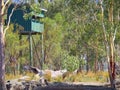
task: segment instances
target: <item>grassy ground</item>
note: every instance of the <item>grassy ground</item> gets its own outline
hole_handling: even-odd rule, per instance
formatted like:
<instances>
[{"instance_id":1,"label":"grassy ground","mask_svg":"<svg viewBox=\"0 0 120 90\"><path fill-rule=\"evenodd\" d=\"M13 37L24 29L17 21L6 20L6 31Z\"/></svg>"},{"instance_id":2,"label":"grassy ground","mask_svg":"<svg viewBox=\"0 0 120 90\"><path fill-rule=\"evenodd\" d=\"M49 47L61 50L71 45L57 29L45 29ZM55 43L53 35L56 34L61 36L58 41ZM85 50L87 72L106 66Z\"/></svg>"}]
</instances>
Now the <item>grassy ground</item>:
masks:
<instances>
[{"instance_id":1,"label":"grassy ground","mask_svg":"<svg viewBox=\"0 0 120 90\"><path fill-rule=\"evenodd\" d=\"M67 75L64 79L60 76L56 78L52 79L54 78L51 78L51 73L48 72L44 77L49 81L52 82L107 82L108 80L108 72L99 72L95 73L91 72L85 73L87 72L82 72L78 74L73 74L71 73ZM18 75L6 74L6 80L17 79L22 77L25 75ZM37 80L38 80L38 76L37 78L33 73L26 73L25 76L29 76L30 77L29 80L34 80L32 79Z\"/></svg>"},{"instance_id":2,"label":"grassy ground","mask_svg":"<svg viewBox=\"0 0 120 90\"><path fill-rule=\"evenodd\" d=\"M61 76L58 77L53 79L52 77L51 79L51 74L52 73L48 72L47 73L44 77L47 79L48 83L48 85L46 86L41 87L42 84L43 86L44 84L43 82L43 84L39 82L39 83L33 80L39 80L38 77L37 77L32 73L27 73L23 75L18 75L20 74L13 76L15 75L10 74L6 74L6 80L10 80L10 81L13 86L15 88L11 90L18 90L18 88L22 88L23 88L23 89L19 89L21 90L25 90L24 89L22 86L20 87L18 87L22 84L20 83L26 81L27 85L29 84L29 87L26 88L30 88L30 90L115 90L113 89L108 86L105 86L110 84L105 82L109 81L108 80L108 73L106 72L99 72L95 73L91 72L85 73L87 72L82 72L78 74L74 74L70 73L64 78ZM22 80L21 77L28 77L26 76L31 77L26 79L27 80ZM34 88L36 89L31 89L33 85L34 86L35 86ZM36 85L40 85L41 86L38 86ZM25 87L26 87L25 85L23 86ZM120 90L120 89L116 89L119 90Z\"/></svg>"},{"instance_id":3,"label":"grassy ground","mask_svg":"<svg viewBox=\"0 0 120 90\"><path fill-rule=\"evenodd\" d=\"M59 77L55 79L55 81L68 82L107 82L108 80L108 73L106 72L99 72L95 73L91 72L85 73L87 72L83 72L75 75L74 74L70 74L66 77L63 79L61 78L63 77Z\"/></svg>"}]
</instances>

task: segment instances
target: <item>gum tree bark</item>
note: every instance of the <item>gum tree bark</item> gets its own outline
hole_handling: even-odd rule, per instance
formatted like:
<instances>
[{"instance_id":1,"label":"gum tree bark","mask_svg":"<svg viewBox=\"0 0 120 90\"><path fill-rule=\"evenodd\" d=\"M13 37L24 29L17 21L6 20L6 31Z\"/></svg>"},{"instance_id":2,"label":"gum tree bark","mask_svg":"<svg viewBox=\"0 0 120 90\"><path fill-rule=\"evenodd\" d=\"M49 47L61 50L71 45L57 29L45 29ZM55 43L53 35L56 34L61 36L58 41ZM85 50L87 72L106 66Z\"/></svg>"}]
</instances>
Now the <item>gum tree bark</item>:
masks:
<instances>
[{"instance_id":1,"label":"gum tree bark","mask_svg":"<svg viewBox=\"0 0 120 90\"><path fill-rule=\"evenodd\" d=\"M3 26L4 22L3 21L3 13L4 15L3 8L3 4L4 4L3 0L0 0L0 90L6 90L5 85L5 65L4 60L5 62L5 56L4 52L5 44L4 39Z\"/></svg>"},{"instance_id":2,"label":"gum tree bark","mask_svg":"<svg viewBox=\"0 0 120 90\"><path fill-rule=\"evenodd\" d=\"M113 6L114 0L111 0L110 3L110 7L108 9L108 22L112 25L110 26L111 32L109 34L109 40L107 37L107 30L104 23L104 9L102 5L103 5L103 0L99 0L100 4L102 18L101 19L102 26L103 30L104 42L106 50L106 55L108 63L108 70L110 81L111 87L114 88L115 88L115 50L114 43L116 35L117 27L115 30L113 27ZM114 32L115 33L112 32L113 30Z\"/></svg>"},{"instance_id":3,"label":"gum tree bark","mask_svg":"<svg viewBox=\"0 0 120 90\"><path fill-rule=\"evenodd\" d=\"M13 9L9 17L8 23L5 29L4 28L4 16L6 13L5 12L7 9L7 4L12 0L6 0L6 3L4 0L0 0L0 90L6 90L5 79L5 51L4 53L5 47L5 35L7 30L8 30L10 23L11 17L13 13L13 11L14 11L16 7L14 8Z\"/></svg>"}]
</instances>

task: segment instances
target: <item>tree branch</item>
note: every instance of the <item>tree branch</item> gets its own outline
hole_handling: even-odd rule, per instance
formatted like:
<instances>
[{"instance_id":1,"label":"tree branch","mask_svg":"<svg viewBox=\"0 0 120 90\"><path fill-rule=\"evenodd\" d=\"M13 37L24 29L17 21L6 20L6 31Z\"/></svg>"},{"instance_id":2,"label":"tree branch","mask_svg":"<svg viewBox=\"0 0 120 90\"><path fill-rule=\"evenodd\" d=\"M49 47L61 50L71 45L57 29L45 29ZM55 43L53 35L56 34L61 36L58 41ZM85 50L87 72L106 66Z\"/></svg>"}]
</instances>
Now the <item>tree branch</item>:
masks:
<instances>
[{"instance_id":1,"label":"tree branch","mask_svg":"<svg viewBox=\"0 0 120 90\"><path fill-rule=\"evenodd\" d=\"M7 26L4 30L4 34L3 32L5 38L6 31L9 29L11 18L13 13L16 8L16 5L12 10L9 16L9 17L8 21Z\"/></svg>"},{"instance_id":2,"label":"tree branch","mask_svg":"<svg viewBox=\"0 0 120 90\"><path fill-rule=\"evenodd\" d=\"M113 38L113 42L114 42L116 35L117 29L116 27Z\"/></svg>"},{"instance_id":3,"label":"tree branch","mask_svg":"<svg viewBox=\"0 0 120 90\"><path fill-rule=\"evenodd\" d=\"M11 0L8 0L4 3L6 4L3 4L2 10L2 14L4 14L5 8L10 1Z\"/></svg>"}]
</instances>

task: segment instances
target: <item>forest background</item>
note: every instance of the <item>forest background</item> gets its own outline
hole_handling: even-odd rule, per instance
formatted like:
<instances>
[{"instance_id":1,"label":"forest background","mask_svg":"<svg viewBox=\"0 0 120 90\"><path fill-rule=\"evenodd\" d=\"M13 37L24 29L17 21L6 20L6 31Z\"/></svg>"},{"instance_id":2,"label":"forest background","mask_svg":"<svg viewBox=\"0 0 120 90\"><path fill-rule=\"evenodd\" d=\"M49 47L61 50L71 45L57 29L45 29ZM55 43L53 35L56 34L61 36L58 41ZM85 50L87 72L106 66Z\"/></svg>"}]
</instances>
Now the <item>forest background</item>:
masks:
<instances>
[{"instance_id":1,"label":"forest background","mask_svg":"<svg viewBox=\"0 0 120 90\"><path fill-rule=\"evenodd\" d=\"M33 3L37 1L32 0L28 2L31 4L31 8L34 12L38 12L40 9L40 7L48 9L47 10L46 14L45 12L45 18L41 20L43 21L45 25L44 32L42 33L43 37L43 41L40 39L41 35L37 35L33 36L34 40L33 51L33 60L32 65L41 68L41 58L44 58L42 66L43 69L51 69L55 70L62 69L66 69L69 71L73 71L77 69L88 71L92 71L96 72L99 70L104 71L104 63L107 63L109 72L113 72L115 63L119 64L120 54L120 40L119 42L120 36L120 1L118 0L50 0L38 1L42 3L38 4L39 3ZM29 53L29 45L28 36L24 36L22 37L22 41L19 40L19 35L18 31L23 29L23 27L16 25L18 32L13 32L14 28L14 24L10 24L5 37L5 55L6 73L11 73L12 70L14 74L22 72L22 67L27 64L29 65L30 64ZM113 73L109 76L114 79ZM7 15L6 13L3 18L6 19ZM20 51L22 51L22 55L20 57ZM30 17L26 15L25 15L25 17ZM41 47L41 44L43 44L43 47ZM44 53L42 53L42 50L44 50ZM6 26L3 27L6 28Z\"/></svg>"}]
</instances>

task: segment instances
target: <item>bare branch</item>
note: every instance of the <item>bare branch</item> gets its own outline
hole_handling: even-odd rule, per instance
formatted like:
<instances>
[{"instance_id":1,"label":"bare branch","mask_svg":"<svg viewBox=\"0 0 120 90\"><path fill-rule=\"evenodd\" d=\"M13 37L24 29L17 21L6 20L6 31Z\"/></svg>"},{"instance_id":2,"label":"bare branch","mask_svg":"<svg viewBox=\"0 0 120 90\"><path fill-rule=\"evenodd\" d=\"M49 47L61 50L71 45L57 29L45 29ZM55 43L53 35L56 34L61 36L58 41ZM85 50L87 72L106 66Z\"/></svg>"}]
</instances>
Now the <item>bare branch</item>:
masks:
<instances>
[{"instance_id":1,"label":"bare branch","mask_svg":"<svg viewBox=\"0 0 120 90\"><path fill-rule=\"evenodd\" d=\"M120 8L118 11L118 23L120 20Z\"/></svg>"},{"instance_id":2,"label":"bare branch","mask_svg":"<svg viewBox=\"0 0 120 90\"><path fill-rule=\"evenodd\" d=\"M114 42L116 35L117 29L116 27L113 38L113 42Z\"/></svg>"},{"instance_id":3,"label":"bare branch","mask_svg":"<svg viewBox=\"0 0 120 90\"><path fill-rule=\"evenodd\" d=\"M6 4L3 4L2 10L2 14L4 14L5 9L6 5L11 1L9 0L8 0L4 3Z\"/></svg>"},{"instance_id":4,"label":"bare branch","mask_svg":"<svg viewBox=\"0 0 120 90\"><path fill-rule=\"evenodd\" d=\"M4 34L3 32L5 38L6 31L9 29L11 18L13 13L16 8L16 5L12 10L9 16L9 17L8 21L7 26L4 30Z\"/></svg>"},{"instance_id":5,"label":"bare branch","mask_svg":"<svg viewBox=\"0 0 120 90\"><path fill-rule=\"evenodd\" d=\"M102 19L102 25L103 31L105 42L107 45L107 41L106 30L103 19L104 15L103 17L104 13L104 9L102 5L103 5L103 0L99 0L100 4L101 11Z\"/></svg>"}]
</instances>

